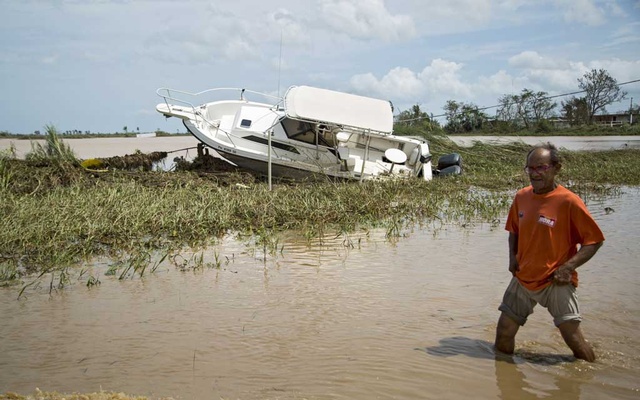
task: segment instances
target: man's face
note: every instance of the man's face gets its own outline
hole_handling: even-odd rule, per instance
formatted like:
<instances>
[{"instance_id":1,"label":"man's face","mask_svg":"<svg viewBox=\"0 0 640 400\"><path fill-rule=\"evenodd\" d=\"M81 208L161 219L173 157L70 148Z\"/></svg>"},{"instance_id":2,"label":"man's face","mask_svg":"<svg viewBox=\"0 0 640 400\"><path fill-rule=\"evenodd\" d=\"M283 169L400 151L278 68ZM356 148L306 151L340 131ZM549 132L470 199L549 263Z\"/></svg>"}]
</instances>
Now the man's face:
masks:
<instances>
[{"instance_id":1,"label":"man's face","mask_svg":"<svg viewBox=\"0 0 640 400\"><path fill-rule=\"evenodd\" d=\"M528 156L526 167L526 171L529 177L534 193L539 194L543 194L552 191L555 187L555 177L560 168L560 164L554 165L552 164L550 151L545 149L536 149Z\"/></svg>"}]
</instances>

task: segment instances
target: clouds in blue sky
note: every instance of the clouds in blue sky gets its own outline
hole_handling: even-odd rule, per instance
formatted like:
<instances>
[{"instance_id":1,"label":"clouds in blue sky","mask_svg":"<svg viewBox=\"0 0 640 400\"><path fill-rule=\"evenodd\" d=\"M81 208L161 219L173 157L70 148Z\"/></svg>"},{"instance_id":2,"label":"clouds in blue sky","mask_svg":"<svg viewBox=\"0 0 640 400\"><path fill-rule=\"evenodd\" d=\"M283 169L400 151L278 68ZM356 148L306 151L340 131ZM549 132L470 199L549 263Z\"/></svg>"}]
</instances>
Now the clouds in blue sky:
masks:
<instances>
[{"instance_id":1,"label":"clouds in blue sky","mask_svg":"<svg viewBox=\"0 0 640 400\"><path fill-rule=\"evenodd\" d=\"M27 134L52 122L62 131L74 129L108 133L137 126L141 131L184 129L175 121L166 121L153 109L160 100L154 92L159 86L195 92L214 87L239 87L281 95L289 85L311 85L392 100L399 110L417 104L432 114L440 114L447 100L472 102L480 106L494 105L502 94L519 92L524 88L558 94L577 90L577 79L593 68L605 68L620 83L640 78L640 0L355 0L276 0L269 2L254 0L217 1L207 0L0 0L4 17L0 32L0 130ZM640 83L623 87L635 101L640 101ZM610 112L628 107L628 101L610 107Z\"/></svg>"}]
</instances>

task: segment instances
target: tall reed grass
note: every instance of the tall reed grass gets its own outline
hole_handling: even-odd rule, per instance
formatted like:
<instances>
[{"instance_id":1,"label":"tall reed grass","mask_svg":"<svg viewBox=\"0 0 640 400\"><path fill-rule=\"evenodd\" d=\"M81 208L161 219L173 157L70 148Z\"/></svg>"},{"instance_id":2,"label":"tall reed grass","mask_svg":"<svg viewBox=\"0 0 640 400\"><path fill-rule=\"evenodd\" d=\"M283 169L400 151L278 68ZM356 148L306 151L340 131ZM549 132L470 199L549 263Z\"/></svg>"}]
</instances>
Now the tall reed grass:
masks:
<instances>
[{"instance_id":1,"label":"tall reed grass","mask_svg":"<svg viewBox=\"0 0 640 400\"><path fill-rule=\"evenodd\" d=\"M172 249L203 246L227 234L240 234L255 238L254 245L261 248L265 256L282 251L278 236L280 232L293 230L310 239L334 232L347 234L357 229L384 228L389 237L400 237L415 225L433 223L469 225L479 222L497 223L505 214L515 190L529 184L522 170L528 146L521 144L494 146L477 143L469 148L461 148L441 137L430 138L432 149L439 149L435 156L454 151L463 156L463 175L438 179L431 181L369 181L361 183L320 182L295 184L277 184L271 192L263 181L246 181L246 176L227 175L223 180L219 176L186 172L132 172L116 171L98 173L84 170L73 161L63 162L41 163L24 162L6 157L0 161L0 281L14 279L27 273L59 270L95 256L130 254L123 266L129 265L128 273L144 274L153 262L147 254L160 248L165 255ZM585 196L594 193L614 193L618 185L640 185L640 150L618 150L602 152L562 152L565 162L559 181Z\"/></svg>"},{"instance_id":2,"label":"tall reed grass","mask_svg":"<svg viewBox=\"0 0 640 400\"><path fill-rule=\"evenodd\" d=\"M26 159L34 163L44 163L48 164L53 162L60 163L69 163L75 165L80 163L70 146L64 143L56 129L53 125L46 125L45 128L46 136L44 145L36 142L32 142L32 151L26 155Z\"/></svg>"}]
</instances>

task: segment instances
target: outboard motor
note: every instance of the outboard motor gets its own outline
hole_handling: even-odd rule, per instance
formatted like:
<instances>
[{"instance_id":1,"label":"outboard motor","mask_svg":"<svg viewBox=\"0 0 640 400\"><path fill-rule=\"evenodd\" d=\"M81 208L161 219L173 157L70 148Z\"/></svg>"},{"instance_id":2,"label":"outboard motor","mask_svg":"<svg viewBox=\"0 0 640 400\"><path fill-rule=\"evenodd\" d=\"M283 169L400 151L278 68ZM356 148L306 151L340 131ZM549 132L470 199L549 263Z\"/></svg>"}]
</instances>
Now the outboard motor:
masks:
<instances>
[{"instance_id":1,"label":"outboard motor","mask_svg":"<svg viewBox=\"0 0 640 400\"><path fill-rule=\"evenodd\" d=\"M456 175L460 175L462 172L462 160L461 156L457 153L452 153L439 157L438 162L437 168L434 172L434 175L441 177L443 176Z\"/></svg>"}]
</instances>

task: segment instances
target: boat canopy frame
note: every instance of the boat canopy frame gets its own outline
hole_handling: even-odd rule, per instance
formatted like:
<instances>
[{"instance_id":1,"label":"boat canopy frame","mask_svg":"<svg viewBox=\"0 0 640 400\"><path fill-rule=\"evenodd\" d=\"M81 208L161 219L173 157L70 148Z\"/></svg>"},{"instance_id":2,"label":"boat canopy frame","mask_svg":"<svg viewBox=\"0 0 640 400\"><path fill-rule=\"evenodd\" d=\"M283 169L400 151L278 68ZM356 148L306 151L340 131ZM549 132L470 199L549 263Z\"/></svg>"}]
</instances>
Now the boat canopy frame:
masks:
<instances>
[{"instance_id":1,"label":"boat canopy frame","mask_svg":"<svg viewBox=\"0 0 640 400\"><path fill-rule=\"evenodd\" d=\"M326 124L338 126L344 131L361 134L374 134L386 136L393 132L393 108L389 101L377 99L324 89L306 86L292 86L286 92L284 98L284 110L287 118L319 124Z\"/></svg>"}]
</instances>

